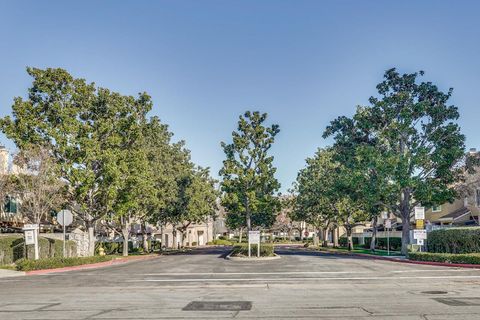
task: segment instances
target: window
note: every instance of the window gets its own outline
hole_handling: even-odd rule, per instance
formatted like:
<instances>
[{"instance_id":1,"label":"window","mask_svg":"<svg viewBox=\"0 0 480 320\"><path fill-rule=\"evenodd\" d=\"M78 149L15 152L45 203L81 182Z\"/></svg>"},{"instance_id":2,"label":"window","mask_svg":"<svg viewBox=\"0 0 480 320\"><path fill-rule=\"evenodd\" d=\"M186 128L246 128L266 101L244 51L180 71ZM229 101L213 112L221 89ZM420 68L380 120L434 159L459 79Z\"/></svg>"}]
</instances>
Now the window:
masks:
<instances>
[{"instance_id":1,"label":"window","mask_svg":"<svg viewBox=\"0 0 480 320\"><path fill-rule=\"evenodd\" d=\"M442 210L441 205L437 205L439 206L432 206L432 212L440 212Z\"/></svg>"},{"instance_id":2,"label":"window","mask_svg":"<svg viewBox=\"0 0 480 320\"><path fill-rule=\"evenodd\" d=\"M480 188L478 189L476 189L476 206L479 207L480 207Z\"/></svg>"}]
</instances>

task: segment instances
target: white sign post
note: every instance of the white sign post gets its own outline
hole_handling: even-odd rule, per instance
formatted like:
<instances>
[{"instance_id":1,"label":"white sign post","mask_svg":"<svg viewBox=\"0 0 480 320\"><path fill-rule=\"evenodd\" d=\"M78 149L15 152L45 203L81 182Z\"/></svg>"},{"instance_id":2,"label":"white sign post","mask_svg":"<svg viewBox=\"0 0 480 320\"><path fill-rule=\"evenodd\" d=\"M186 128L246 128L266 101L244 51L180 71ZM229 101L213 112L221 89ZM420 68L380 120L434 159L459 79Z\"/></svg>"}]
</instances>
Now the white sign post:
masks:
<instances>
[{"instance_id":1,"label":"white sign post","mask_svg":"<svg viewBox=\"0 0 480 320\"><path fill-rule=\"evenodd\" d=\"M25 244L28 245L33 244L34 246L34 259L37 260L39 259L38 235L39 225L37 224L25 224L23 228L23 229L25 233Z\"/></svg>"},{"instance_id":2,"label":"white sign post","mask_svg":"<svg viewBox=\"0 0 480 320\"><path fill-rule=\"evenodd\" d=\"M389 250L390 248L389 243L390 231L391 225L391 221L390 219L386 219L384 224L386 229L387 229L387 254L389 257Z\"/></svg>"},{"instance_id":3,"label":"white sign post","mask_svg":"<svg viewBox=\"0 0 480 320\"><path fill-rule=\"evenodd\" d=\"M257 256L260 257L260 231L249 231L248 236L249 234L248 241L248 256L251 257L251 246L252 244L256 244L257 246Z\"/></svg>"},{"instance_id":4,"label":"white sign post","mask_svg":"<svg viewBox=\"0 0 480 320\"><path fill-rule=\"evenodd\" d=\"M63 257L66 257L66 226L70 225L73 221L73 216L70 210L62 210L58 213L57 218L57 222L61 225L63 226Z\"/></svg>"}]
</instances>

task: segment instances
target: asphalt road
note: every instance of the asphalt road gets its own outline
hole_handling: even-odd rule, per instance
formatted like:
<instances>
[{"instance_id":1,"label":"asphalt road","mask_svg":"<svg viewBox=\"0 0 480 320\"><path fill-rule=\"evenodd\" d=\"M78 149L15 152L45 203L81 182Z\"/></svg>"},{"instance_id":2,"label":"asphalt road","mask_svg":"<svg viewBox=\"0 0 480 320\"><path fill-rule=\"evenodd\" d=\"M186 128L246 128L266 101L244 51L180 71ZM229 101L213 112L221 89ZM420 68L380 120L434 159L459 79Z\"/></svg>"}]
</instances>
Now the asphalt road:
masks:
<instances>
[{"instance_id":1,"label":"asphalt road","mask_svg":"<svg viewBox=\"0 0 480 320\"><path fill-rule=\"evenodd\" d=\"M229 249L223 248L199 249L187 254L163 256L145 261L140 261L98 269L53 274L0 279L0 319L70 319L218 319L387 319L480 319L480 270L414 265L317 253L300 248L277 249L282 259L259 262L236 262L223 259Z\"/></svg>"}]
</instances>

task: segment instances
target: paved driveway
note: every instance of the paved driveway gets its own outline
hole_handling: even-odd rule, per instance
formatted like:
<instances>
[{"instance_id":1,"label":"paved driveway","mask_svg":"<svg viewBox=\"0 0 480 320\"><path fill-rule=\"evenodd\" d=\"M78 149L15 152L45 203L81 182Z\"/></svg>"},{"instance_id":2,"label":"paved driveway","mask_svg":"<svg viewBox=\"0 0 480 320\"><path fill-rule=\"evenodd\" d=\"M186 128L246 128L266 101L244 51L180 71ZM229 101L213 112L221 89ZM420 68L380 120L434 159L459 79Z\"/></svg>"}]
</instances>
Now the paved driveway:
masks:
<instances>
[{"instance_id":1,"label":"paved driveway","mask_svg":"<svg viewBox=\"0 0 480 320\"><path fill-rule=\"evenodd\" d=\"M225 248L213 248L199 249L187 254L163 256L151 260L141 261L99 269L47 275L0 279L0 319L193 319L237 318L262 319L480 319L480 270L449 268L406 264L317 253L300 248L283 247L277 250L282 259L260 262L233 262L223 258L229 251Z\"/></svg>"}]
</instances>

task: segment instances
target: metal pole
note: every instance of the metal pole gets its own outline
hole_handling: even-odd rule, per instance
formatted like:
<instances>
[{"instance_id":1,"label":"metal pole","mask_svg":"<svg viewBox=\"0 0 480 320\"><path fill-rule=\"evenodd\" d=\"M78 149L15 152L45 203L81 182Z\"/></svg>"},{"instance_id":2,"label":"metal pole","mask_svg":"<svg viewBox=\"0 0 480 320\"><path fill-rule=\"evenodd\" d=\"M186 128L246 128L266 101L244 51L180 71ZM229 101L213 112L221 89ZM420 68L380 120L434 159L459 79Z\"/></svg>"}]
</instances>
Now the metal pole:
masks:
<instances>
[{"instance_id":1,"label":"metal pole","mask_svg":"<svg viewBox=\"0 0 480 320\"><path fill-rule=\"evenodd\" d=\"M260 240L257 245L257 257L260 258Z\"/></svg>"},{"instance_id":2,"label":"metal pole","mask_svg":"<svg viewBox=\"0 0 480 320\"><path fill-rule=\"evenodd\" d=\"M66 235L65 218L65 212L63 215L63 256L65 259L66 255Z\"/></svg>"},{"instance_id":3,"label":"metal pole","mask_svg":"<svg viewBox=\"0 0 480 320\"><path fill-rule=\"evenodd\" d=\"M36 228L34 231L34 250L35 260L37 260L39 259L39 255L38 238L39 228Z\"/></svg>"},{"instance_id":4,"label":"metal pole","mask_svg":"<svg viewBox=\"0 0 480 320\"><path fill-rule=\"evenodd\" d=\"M389 250L390 252L389 248L390 250L389 245L389 238L390 228L387 228L387 254L389 257Z\"/></svg>"},{"instance_id":5,"label":"metal pole","mask_svg":"<svg viewBox=\"0 0 480 320\"><path fill-rule=\"evenodd\" d=\"M251 255L251 244L249 240L248 245L248 256L250 259Z\"/></svg>"}]
</instances>

